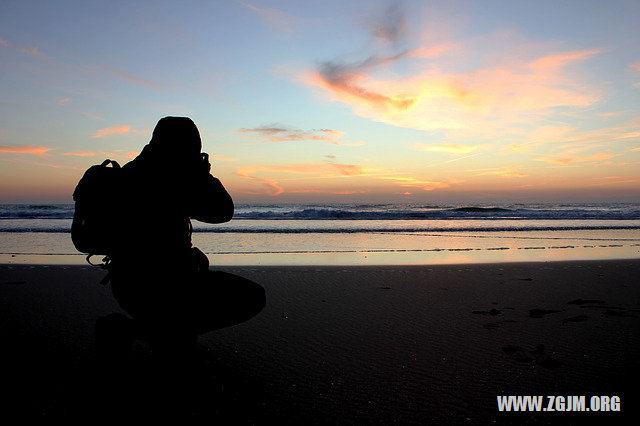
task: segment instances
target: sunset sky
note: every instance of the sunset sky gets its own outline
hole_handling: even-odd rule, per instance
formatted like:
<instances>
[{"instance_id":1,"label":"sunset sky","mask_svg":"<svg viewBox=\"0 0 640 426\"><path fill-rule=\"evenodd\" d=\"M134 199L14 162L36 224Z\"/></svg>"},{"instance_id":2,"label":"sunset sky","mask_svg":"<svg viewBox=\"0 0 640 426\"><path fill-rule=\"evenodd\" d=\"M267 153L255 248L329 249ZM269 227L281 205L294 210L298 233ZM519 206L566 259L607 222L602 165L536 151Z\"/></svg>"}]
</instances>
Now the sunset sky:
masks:
<instances>
[{"instance_id":1,"label":"sunset sky","mask_svg":"<svg viewBox=\"0 0 640 426\"><path fill-rule=\"evenodd\" d=\"M166 115L190 116L200 128L204 150L211 154L213 173L221 179L237 202L416 202L480 200L548 201L640 201L640 1L345 1L1 1L0 10L0 202L70 202L72 190L86 168L109 157L124 164L145 146L158 119Z\"/></svg>"}]
</instances>

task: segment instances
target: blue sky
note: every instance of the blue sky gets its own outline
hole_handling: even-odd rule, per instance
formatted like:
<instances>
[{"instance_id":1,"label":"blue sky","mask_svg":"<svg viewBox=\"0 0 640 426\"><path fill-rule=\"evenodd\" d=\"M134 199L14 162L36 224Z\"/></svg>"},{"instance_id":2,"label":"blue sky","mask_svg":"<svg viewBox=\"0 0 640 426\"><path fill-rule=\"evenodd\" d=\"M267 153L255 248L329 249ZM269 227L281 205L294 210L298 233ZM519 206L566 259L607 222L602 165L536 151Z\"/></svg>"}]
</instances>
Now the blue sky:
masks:
<instances>
[{"instance_id":1,"label":"blue sky","mask_svg":"<svg viewBox=\"0 0 640 426\"><path fill-rule=\"evenodd\" d=\"M211 153L214 173L221 178L238 202L380 202L483 199L636 201L640 192L640 26L639 1L432 1L203 1L69 2L3 1L0 7L0 118L0 202L68 202L76 182L87 167L108 157L124 162L141 150L158 119L168 115L190 116L200 128L205 150Z\"/></svg>"}]
</instances>

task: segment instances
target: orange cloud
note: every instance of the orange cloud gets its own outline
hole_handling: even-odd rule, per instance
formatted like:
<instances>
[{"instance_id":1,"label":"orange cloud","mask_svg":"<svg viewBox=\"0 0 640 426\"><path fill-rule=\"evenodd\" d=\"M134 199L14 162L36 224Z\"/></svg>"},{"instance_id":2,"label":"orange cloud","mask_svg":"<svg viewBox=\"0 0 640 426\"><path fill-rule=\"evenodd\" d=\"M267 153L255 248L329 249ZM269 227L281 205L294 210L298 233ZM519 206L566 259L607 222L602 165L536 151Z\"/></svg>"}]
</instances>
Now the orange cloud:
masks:
<instances>
[{"instance_id":1,"label":"orange cloud","mask_svg":"<svg viewBox=\"0 0 640 426\"><path fill-rule=\"evenodd\" d=\"M236 170L235 175L245 179L250 179L260 184L264 191L260 192L249 190L241 191L246 194L256 194L279 195L286 191L278 180L271 177L267 178L257 175L266 173L277 174L314 175L312 179L322 179L339 178L359 176L368 176L375 169L370 169L355 165L348 164L326 163L304 163L302 164L276 165L258 165L242 167ZM338 194L341 192L328 192L319 190L296 189L288 192L324 192L332 194ZM347 192L341 191L343 196ZM297 180L297 178L285 180ZM358 193L355 191L349 191L352 193Z\"/></svg>"},{"instance_id":2,"label":"orange cloud","mask_svg":"<svg viewBox=\"0 0 640 426\"><path fill-rule=\"evenodd\" d=\"M296 190L287 190L288 193L310 193L321 194L340 195L344 195L363 194L368 192L363 190L343 191L329 191L317 189L298 189Z\"/></svg>"},{"instance_id":3,"label":"orange cloud","mask_svg":"<svg viewBox=\"0 0 640 426\"><path fill-rule=\"evenodd\" d=\"M638 123L633 121L617 127L601 128L596 130L584 132L577 132L575 128L567 126L541 126L536 128L528 133L528 138L530 142L524 145L531 146L535 146L544 145L550 143L563 143L565 148L572 147L579 147L594 146L598 144L614 142L626 139L630 139L640 137L640 131L638 131Z\"/></svg>"},{"instance_id":4,"label":"orange cloud","mask_svg":"<svg viewBox=\"0 0 640 426\"><path fill-rule=\"evenodd\" d=\"M565 52L558 54L553 54L541 57L529 63L529 66L534 69L556 69L561 67L570 62L586 58L602 52L601 50L580 50L582 51Z\"/></svg>"},{"instance_id":5,"label":"orange cloud","mask_svg":"<svg viewBox=\"0 0 640 426\"><path fill-rule=\"evenodd\" d=\"M382 177L382 179L389 180L393 181L400 186L405 187L415 187L423 189L425 191L433 191L431 190L446 188L450 186L449 182L431 181L418 179L407 177Z\"/></svg>"},{"instance_id":6,"label":"orange cloud","mask_svg":"<svg viewBox=\"0 0 640 426\"><path fill-rule=\"evenodd\" d=\"M520 172L518 167L514 166L510 166L512 167L494 168L471 170L471 172L479 172L475 175L492 175L509 178L521 178L529 176Z\"/></svg>"},{"instance_id":7,"label":"orange cloud","mask_svg":"<svg viewBox=\"0 0 640 426\"><path fill-rule=\"evenodd\" d=\"M630 132L621 134L616 136L615 138L618 139L638 138L640 138L640 131L635 131L637 132Z\"/></svg>"},{"instance_id":8,"label":"orange cloud","mask_svg":"<svg viewBox=\"0 0 640 426\"><path fill-rule=\"evenodd\" d=\"M52 148L38 146L22 145L5 145L0 147L0 153L21 154L27 154L36 155L42 157L48 152L52 150Z\"/></svg>"},{"instance_id":9,"label":"orange cloud","mask_svg":"<svg viewBox=\"0 0 640 426\"><path fill-rule=\"evenodd\" d=\"M640 61L635 63L629 64L629 68L630 68L635 71L640 72Z\"/></svg>"},{"instance_id":10,"label":"orange cloud","mask_svg":"<svg viewBox=\"0 0 640 426\"><path fill-rule=\"evenodd\" d=\"M339 195L344 195L363 194L367 192L367 191L360 190L357 190L353 191L341 191L329 192L330 194Z\"/></svg>"},{"instance_id":11,"label":"orange cloud","mask_svg":"<svg viewBox=\"0 0 640 426\"><path fill-rule=\"evenodd\" d=\"M407 55L404 53L400 56L396 55L389 57L371 57L359 64L351 65L343 65L331 62L325 63L319 72L315 74L301 76L301 80L307 84L320 87L334 94L338 100L355 105L363 105L378 111L395 113L405 111L414 105L417 101L417 97L404 95L400 90L393 94L373 89L375 82L369 81L369 77L362 71L357 69L361 67L372 66L392 62Z\"/></svg>"},{"instance_id":12,"label":"orange cloud","mask_svg":"<svg viewBox=\"0 0 640 426\"><path fill-rule=\"evenodd\" d=\"M239 191L245 194L257 195L261 195L263 194L275 196L282 194L284 192L284 188L275 180L266 178L258 177L251 174L253 170L248 170L240 170L235 173L238 176L242 178L251 180L259 183L263 190L264 191L259 191L247 190Z\"/></svg>"},{"instance_id":13,"label":"orange cloud","mask_svg":"<svg viewBox=\"0 0 640 426\"><path fill-rule=\"evenodd\" d=\"M131 131L131 126L127 125L121 125L119 126L114 126L102 129L95 131L92 137L95 138L103 138L127 133Z\"/></svg>"},{"instance_id":14,"label":"orange cloud","mask_svg":"<svg viewBox=\"0 0 640 426\"><path fill-rule=\"evenodd\" d=\"M587 185L590 186L611 186L611 187L628 184L635 184L640 182L640 179L629 179L622 176L606 176L608 177L596 178L592 178L595 180L604 180L601 182L595 182Z\"/></svg>"},{"instance_id":15,"label":"orange cloud","mask_svg":"<svg viewBox=\"0 0 640 426\"><path fill-rule=\"evenodd\" d=\"M472 152L478 148L478 146L469 145L451 144L435 144L431 145L418 143L415 147L418 150L422 151L439 152L443 152L455 154L464 154Z\"/></svg>"},{"instance_id":16,"label":"orange cloud","mask_svg":"<svg viewBox=\"0 0 640 426\"><path fill-rule=\"evenodd\" d=\"M106 158L120 158L133 159L140 153L136 152L124 152L121 150L117 150L113 151L72 151L61 154L65 156L82 157L89 157L102 156Z\"/></svg>"},{"instance_id":17,"label":"orange cloud","mask_svg":"<svg viewBox=\"0 0 640 426\"><path fill-rule=\"evenodd\" d=\"M325 174L351 176L365 175L374 170L355 165L332 163L304 163L302 164L280 165L279 166L267 165L249 166L238 169L236 174L245 177L258 171L278 173L301 174Z\"/></svg>"},{"instance_id":18,"label":"orange cloud","mask_svg":"<svg viewBox=\"0 0 640 426\"><path fill-rule=\"evenodd\" d=\"M615 154L600 152L590 156L580 157L574 157L567 155L550 156L539 158L537 160L546 162L552 164L559 164L564 165L572 163L581 162L598 161L602 161L610 159L618 156L621 154Z\"/></svg>"},{"instance_id":19,"label":"orange cloud","mask_svg":"<svg viewBox=\"0 0 640 426\"><path fill-rule=\"evenodd\" d=\"M556 108L581 108L594 104L598 99L598 94L591 88L573 79L566 70L568 65L595 56L601 50L585 50L554 53L527 60L512 61L464 71L447 72L432 59L419 69L416 65L408 69L419 70L410 74L383 72L392 65L401 61L419 61L421 48L388 55L372 55L360 62L345 63L328 61L320 65L316 71L299 74L297 79L304 84L319 88L337 101L350 105L357 115L397 126L423 130L446 130L465 129L474 136L483 135L490 137L499 128L504 135L505 130L522 127L553 113ZM460 57L468 56L461 52ZM514 55L503 55L510 58Z\"/></svg>"},{"instance_id":20,"label":"orange cloud","mask_svg":"<svg viewBox=\"0 0 640 426\"><path fill-rule=\"evenodd\" d=\"M61 155L67 156L84 157L92 157L97 155L97 153L95 152L75 151L71 152L66 152Z\"/></svg>"},{"instance_id":21,"label":"orange cloud","mask_svg":"<svg viewBox=\"0 0 640 426\"><path fill-rule=\"evenodd\" d=\"M70 166L52 163L46 163L38 161L27 160L25 159L12 158L7 160L8 161L13 163L20 164L35 165L35 166L51 168L56 169L62 169L80 171L85 171L85 168L81 167Z\"/></svg>"}]
</instances>

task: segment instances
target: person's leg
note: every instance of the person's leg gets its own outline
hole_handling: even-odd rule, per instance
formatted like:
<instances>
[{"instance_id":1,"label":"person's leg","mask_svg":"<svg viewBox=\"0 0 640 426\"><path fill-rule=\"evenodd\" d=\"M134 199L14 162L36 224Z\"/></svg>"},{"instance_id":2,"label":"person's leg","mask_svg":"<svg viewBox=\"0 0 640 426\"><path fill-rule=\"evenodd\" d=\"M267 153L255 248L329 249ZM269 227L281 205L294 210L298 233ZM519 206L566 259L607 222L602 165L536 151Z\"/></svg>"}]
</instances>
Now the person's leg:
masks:
<instances>
[{"instance_id":1,"label":"person's leg","mask_svg":"<svg viewBox=\"0 0 640 426\"><path fill-rule=\"evenodd\" d=\"M199 335L206 332L231 326L244 322L258 314L264 307L266 302L265 291L259 284L242 277L233 274L220 271L206 271L198 276L194 300L195 309L193 318Z\"/></svg>"},{"instance_id":2,"label":"person's leg","mask_svg":"<svg viewBox=\"0 0 640 426\"><path fill-rule=\"evenodd\" d=\"M143 271L136 269L118 271L113 274L112 285L113 294L122 307L152 334L150 337L163 336L169 341L181 336L193 341L198 334L235 325L246 321L259 313L265 305L265 291L260 285L243 277L220 271L206 271L199 273L180 273L175 270L159 270Z\"/></svg>"}]
</instances>

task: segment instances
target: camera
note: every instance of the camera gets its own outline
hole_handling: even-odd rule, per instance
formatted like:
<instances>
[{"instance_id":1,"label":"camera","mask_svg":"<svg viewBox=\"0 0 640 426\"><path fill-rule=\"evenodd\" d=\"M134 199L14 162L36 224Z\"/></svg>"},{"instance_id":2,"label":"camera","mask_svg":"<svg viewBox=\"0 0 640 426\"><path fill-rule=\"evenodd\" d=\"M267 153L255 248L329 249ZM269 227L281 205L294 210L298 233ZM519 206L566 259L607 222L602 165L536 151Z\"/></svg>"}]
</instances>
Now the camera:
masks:
<instances>
[{"instance_id":1,"label":"camera","mask_svg":"<svg viewBox=\"0 0 640 426\"><path fill-rule=\"evenodd\" d=\"M209 173L211 169L211 165L209 161L209 154L204 152L200 154L201 165L202 163L203 165L203 170L204 170L208 173Z\"/></svg>"}]
</instances>

